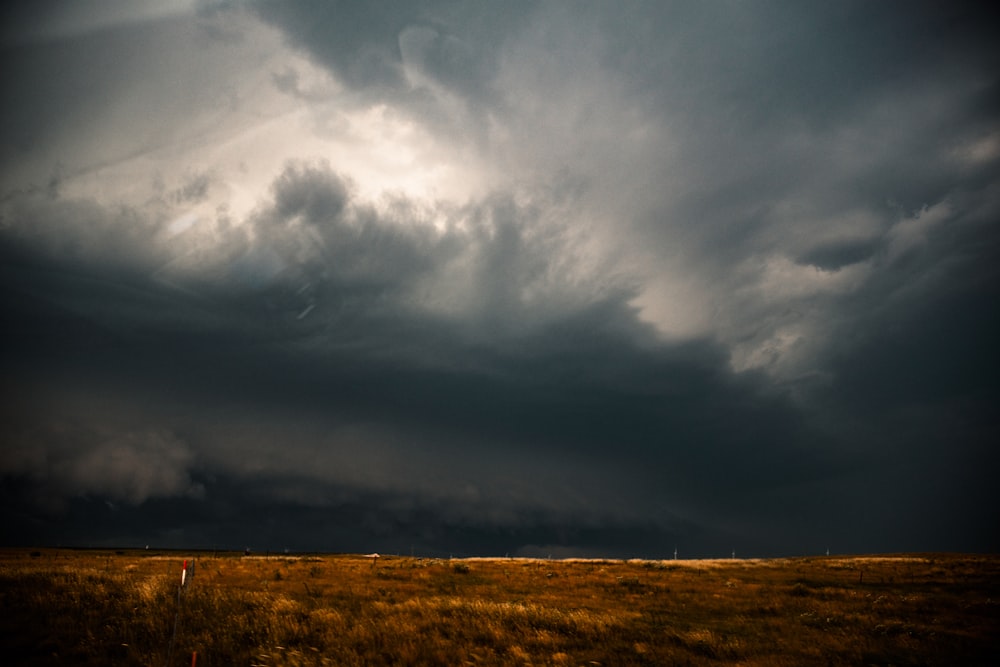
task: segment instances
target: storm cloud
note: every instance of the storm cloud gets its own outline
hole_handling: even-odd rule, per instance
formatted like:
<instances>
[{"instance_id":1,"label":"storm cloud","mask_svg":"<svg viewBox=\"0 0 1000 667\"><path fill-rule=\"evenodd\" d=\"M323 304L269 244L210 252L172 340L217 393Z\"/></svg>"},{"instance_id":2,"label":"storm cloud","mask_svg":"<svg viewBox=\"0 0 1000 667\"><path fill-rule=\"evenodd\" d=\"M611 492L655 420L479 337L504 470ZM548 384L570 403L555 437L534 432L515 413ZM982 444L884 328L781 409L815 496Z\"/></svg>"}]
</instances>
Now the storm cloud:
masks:
<instances>
[{"instance_id":1,"label":"storm cloud","mask_svg":"<svg viewBox=\"0 0 1000 667\"><path fill-rule=\"evenodd\" d=\"M0 293L4 406L0 470L9 543L140 544L471 554L697 555L995 549L996 400L998 159L997 54L972 6L631 3L406 3L181 3L149 16L108 4L86 21L69 4L6 11L2 83L9 97L0 134Z\"/></svg>"}]
</instances>

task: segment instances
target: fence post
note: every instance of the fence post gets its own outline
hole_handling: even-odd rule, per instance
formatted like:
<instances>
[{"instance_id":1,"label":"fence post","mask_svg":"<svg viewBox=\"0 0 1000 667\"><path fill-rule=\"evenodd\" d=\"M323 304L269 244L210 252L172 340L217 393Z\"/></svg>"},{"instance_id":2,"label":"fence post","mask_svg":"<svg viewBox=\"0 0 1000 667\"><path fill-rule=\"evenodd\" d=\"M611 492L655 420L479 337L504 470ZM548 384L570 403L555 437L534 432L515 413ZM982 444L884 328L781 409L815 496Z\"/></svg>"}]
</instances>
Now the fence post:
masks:
<instances>
[{"instance_id":1,"label":"fence post","mask_svg":"<svg viewBox=\"0 0 1000 667\"><path fill-rule=\"evenodd\" d=\"M180 583L177 588L177 602L173 627L167 653L165 667L169 667L175 642L179 621L179 617L183 598L183 594L194 574L194 560L191 561L189 575L189 564L187 558L183 562ZM194 667L196 658L196 651L192 656L192 667Z\"/></svg>"}]
</instances>

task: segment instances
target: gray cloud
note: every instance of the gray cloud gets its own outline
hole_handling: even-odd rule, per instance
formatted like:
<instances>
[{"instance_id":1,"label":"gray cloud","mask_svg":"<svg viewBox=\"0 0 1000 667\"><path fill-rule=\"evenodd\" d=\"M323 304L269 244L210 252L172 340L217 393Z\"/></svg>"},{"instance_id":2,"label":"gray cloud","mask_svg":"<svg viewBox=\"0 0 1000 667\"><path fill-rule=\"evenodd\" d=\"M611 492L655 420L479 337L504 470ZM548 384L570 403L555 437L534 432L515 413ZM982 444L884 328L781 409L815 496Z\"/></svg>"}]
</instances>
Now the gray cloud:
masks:
<instances>
[{"instance_id":1,"label":"gray cloud","mask_svg":"<svg viewBox=\"0 0 1000 667\"><path fill-rule=\"evenodd\" d=\"M45 430L32 431L8 442L1 462L4 476L25 478L37 486L37 501L44 507L57 511L72 497L94 497L138 505L152 498L199 497L203 492L203 487L191 479L193 455L189 447L172 434L164 432L92 432L79 424L58 423Z\"/></svg>"},{"instance_id":2,"label":"gray cloud","mask_svg":"<svg viewBox=\"0 0 1000 667\"><path fill-rule=\"evenodd\" d=\"M91 36L6 43L24 58L4 67L5 86L53 107L40 115L12 109L3 133L0 268L6 442L0 459L11 525L32 540L88 539L77 526L93 518L96 538L237 544L265 534L270 547L488 552L667 553L679 542L687 553L796 553L836 545L857 551L995 548L991 533L995 385L997 164L996 59L980 19L969 7L737 5L526 3L517 5L259 3L142 23L112 21L100 76L84 65L54 74ZM211 66L195 77L185 57L174 67L150 65L172 40L201 45ZM371 177L393 168L438 185L387 187L376 197ZM134 71L151 72L164 89L142 92L120 56L135 51ZM150 112L183 146L164 149L141 114ZM292 157L274 168L252 148L257 143ZM450 173L463 197L442 196L436 173ZM257 43L296 50L266 60ZM180 90L189 118L163 103ZM121 133L112 147L93 142L113 128ZM268 63L254 78L239 61ZM233 120L238 130L221 131L212 119ZM176 518L192 506L204 520Z\"/></svg>"},{"instance_id":3,"label":"gray cloud","mask_svg":"<svg viewBox=\"0 0 1000 667\"><path fill-rule=\"evenodd\" d=\"M585 292L564 303L560 296L569 289L548 275L549 254L561 250L554 240L532 246L524 211L498 201L465 212L469 228L437 230L426 225L406 226L352 203L344 182L323 166L292 165L275 180L272 206L258 210L244 256L224 254L211 274L226 277L200 294L201 277L168 283L130 273L126 292L109 257L84 257L77 275L63 277L47 269L66 263L60 255L32 259L37 277L21 319L41 325L63 311L65 347L80 345L100 354L70 354L84 376L104 375L114 387L143 381L150 395L114 398L119 410L159 424L166 418L143 405L175 404L199 438L211 442L199 456L229 476L267 470L338 485L382 488L455 502L472 488L478 513L493 505L508 513L543 505L558 514L572 510L636 516L642 496L660 484L698 495L706 482L754 488L786 477L785 463L823 475L814 456L793 453L794 416L779 397L768 399L759 381L728 379L723 354L709 345L662 346L627 304L628 291ZM463 309L442 312L416 285L439 282L442 268L470 289ZM616 501L614 489L638 462L658 475L632 482L648 490ZM257 436L244 433L218 414L249 409L262 415ZM21 339L21 356L43 365L53 343ZM771 426L767 453L762 450L757 431L769 419L790 424L786 434ZM79 467L107 458L105 448L83 444ZM714 459L742 460L742 467L710 472L704 466ZM195 407L203 401L224 406L210 419ZM599 463L611 447L623 459L617 464ZM160 350L155 359L136 359L150 343ZM611 477L594 476L594 468L620 471ZM272 451L272 440L290 436L294 438ZM284 424L262 439L272 419ZM686 408L660 404L665 395ZM85 236L93 230L81 225L70 229ZM715 415L726 413L731 425L719 424ZM83 278L88 288L72 288Z\"/></svg>"}]
</instances>

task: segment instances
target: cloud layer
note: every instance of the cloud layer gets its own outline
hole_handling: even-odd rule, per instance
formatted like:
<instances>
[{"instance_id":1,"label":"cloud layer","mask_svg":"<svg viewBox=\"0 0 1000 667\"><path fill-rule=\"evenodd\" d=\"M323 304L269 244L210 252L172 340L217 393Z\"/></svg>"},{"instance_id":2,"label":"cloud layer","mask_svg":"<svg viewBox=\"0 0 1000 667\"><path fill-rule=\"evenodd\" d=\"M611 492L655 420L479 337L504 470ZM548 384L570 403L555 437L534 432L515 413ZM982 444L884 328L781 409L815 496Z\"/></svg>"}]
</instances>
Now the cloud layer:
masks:
<instances>
[{"instance_id":1,"label":"cloud layer","mask_svg":"<svg viewBox=\"0 0 1000 667\"><path fill-rule=\"evenodd\" d=\"M335 5L287 2L185 7L153 17L121 14L87 22L59 4L50 16L8 11L2 84L22 100L5 111L0 147L0 305L3 309L4 439L0 464L12 541L121 542L278 547L476 553L666 554L679 544L690 554L761 553L995 548L989 477L997 471L995 405L998 189L997 56L975 11L962 7L735 5L507 3L486 7L441 3Z\"/></svg>"}]
</instances>

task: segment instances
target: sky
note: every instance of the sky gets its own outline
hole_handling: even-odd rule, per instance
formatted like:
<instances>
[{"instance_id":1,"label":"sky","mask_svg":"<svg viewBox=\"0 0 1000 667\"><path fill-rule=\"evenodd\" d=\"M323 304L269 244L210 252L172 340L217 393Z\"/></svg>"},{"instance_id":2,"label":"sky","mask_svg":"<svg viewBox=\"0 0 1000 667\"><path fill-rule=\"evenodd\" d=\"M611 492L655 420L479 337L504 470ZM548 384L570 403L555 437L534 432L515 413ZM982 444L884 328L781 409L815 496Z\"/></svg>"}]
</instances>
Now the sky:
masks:
<instances>
[{"instance_id":1,"label":"sky","mask_svg":"<svg viewBox=\"0 0 1000 667\"><path fill-rule=\"evenodd\" d=\"M0 542L11 545L130 546L455 555L681 558L1000 549L998 388L1000 325L1000 59L989 14L975 3L754 1L750 2L414 2L46 0L5 4L0 16L0 472Z\"/></svg>"}]
</instances>

